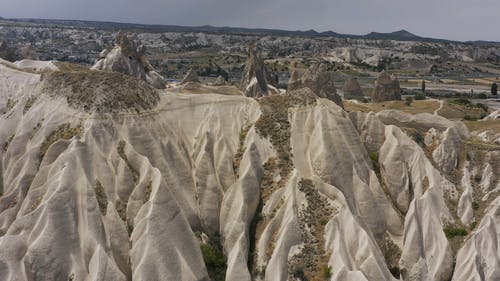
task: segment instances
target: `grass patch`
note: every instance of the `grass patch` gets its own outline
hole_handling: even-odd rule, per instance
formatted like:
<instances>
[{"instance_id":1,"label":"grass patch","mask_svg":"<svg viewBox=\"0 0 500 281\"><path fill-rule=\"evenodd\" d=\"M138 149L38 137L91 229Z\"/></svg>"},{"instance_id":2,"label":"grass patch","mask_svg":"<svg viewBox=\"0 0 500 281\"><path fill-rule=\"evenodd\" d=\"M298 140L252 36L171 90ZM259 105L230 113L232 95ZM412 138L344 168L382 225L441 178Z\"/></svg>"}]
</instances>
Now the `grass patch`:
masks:
<instances>
[{"instance_id":1,"label":"grass patch","mask_svg":"<svg viewBox=\"0 0 500 281\"><path fill-rule=\"evenodd\" d=\"M412 114L425 113L429 113L433 114L435 110L439 109L439 102L432 100L416 100L414 99L409 106L406 101L389 101L377 103L357 103L349 101L344 101L344 107L346 111L379 112L383 110L387 110L392 109L399 110L408 113Z\"/></svg>"}]
</instances>

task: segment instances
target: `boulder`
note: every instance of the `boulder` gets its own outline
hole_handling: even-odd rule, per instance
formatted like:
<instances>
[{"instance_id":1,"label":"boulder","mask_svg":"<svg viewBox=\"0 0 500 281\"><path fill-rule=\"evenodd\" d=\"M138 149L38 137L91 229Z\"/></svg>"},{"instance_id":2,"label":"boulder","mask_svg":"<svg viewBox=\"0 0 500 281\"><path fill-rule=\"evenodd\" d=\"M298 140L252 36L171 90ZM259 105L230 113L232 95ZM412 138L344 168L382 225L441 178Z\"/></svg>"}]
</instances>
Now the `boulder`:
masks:
<instances>
[{"instance_id":1,"label":"boulder","mask_svg":"<svg viewBox=\"0 0 500 281\"><path fill-rule=\"evenodd\" d=\"M379 75L379 76L375 82L375 87L373 91L372 98L373 102L380 102L394 100L401 100L401 90L399 82L394 76L392 77L383 70Z\"/></svg>"},{"instance_id":2,"label":"boulder","mask_svg":"<svg viewBox=\"0 0 500 281\"><path fill-rule=\"evenodd\" d=\"M344 95L344 99L354 99L362 101L364 99L364 95L357 78L353 77L350 77L345 83L343 89Z\"/></svg>"},{"instance_id":3,"label":"boulder","mask_svg":"<svg viewBox=\"0 0 500 281\"><path fill-rule=\"evenodd\" d=\"M314 63L304 74L299 81L297 73L292 73L288 87L288 91L292 91L298 89L306 87L312 90L315 95L320 98L326 98L331 100L335 102L339 106L343 107L342 99L337 93L334 85L333 74L330 70L329 72L325 64L318 63Z\"/></svg>"},{"instance_id":4,"label":"boulder","mask_svg":"<svg viewBox=\"0 0 500 281\"><path fill-rule=\"evenodd\" d=\"M100 57L91 69L98 70L120 72L128 75L133 76L148 82L156 88L165 88L165 84L162 76L155 71L146 57L146 49L144 45L137 46L135 42L131 40L123 33L119 32L115 38L115 46L110 50L105 50L100 53Z\"/></svg>"},{"instance_id":5,"label":"boulder","mask_svg":"<svg viewBox=\"0 0 500 281\"><path fill-rule=\"evenodd\" d=\"M190 82L194 82L199 83L200 81L197 72L193 69L189 69L189 70L185 76L184 77L180 84L186 84Z\"/></svg>"},{"instance_id":6,"label":"boulder","mask_svg":"<svg viewBox=\"0 0 500 281\"><path fill-rule=\"evenodd\" d=\"M251 42L248 48L247 58L240 85L240 90L242 90L245 96L250 97L260 97L269 95L267 81L268 72L266 68L263 60L259 51L256 46L256 42Z\"/></svg>"}]
</instances>

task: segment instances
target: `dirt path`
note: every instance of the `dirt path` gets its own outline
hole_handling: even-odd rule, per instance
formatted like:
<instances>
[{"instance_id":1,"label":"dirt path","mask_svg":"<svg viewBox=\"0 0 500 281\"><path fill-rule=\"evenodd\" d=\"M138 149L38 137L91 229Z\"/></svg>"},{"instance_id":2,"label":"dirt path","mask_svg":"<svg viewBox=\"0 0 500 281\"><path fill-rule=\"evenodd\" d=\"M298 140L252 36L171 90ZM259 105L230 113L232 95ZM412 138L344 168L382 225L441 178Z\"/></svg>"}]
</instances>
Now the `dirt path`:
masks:
<instances>
[{"instance_id":1,"label":"dirt path","mask_svg":"<svg viewBox=\"0 0 500 281\"><path fill-rule=\"evenodd\" d=\"M434 115L438 115L438 112L442 109L444 105L444 101L442 100L432 99L434 100L438 102L439 102L440 106L439 104L439 108L434 111Z\"/></svg>"}]
</instances>

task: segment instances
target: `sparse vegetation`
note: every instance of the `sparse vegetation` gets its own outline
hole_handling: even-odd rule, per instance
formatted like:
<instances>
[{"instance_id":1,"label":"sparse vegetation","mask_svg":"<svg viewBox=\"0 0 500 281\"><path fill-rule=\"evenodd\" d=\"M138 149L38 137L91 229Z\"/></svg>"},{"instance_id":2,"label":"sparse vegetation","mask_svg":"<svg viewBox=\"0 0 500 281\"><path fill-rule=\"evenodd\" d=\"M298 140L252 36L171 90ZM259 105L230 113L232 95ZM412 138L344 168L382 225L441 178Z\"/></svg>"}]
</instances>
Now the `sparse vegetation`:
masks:
<instances>
[{"instance_id":1,"label":"sparse vegetation","mask_svg":"<svg viewBox=\"0 0 500 281\"><path fill-rule=\"evenodd\" d=\"M426 98L424 94L416 94L414 98L416 100L425 100Z\"/></svg>"},{"instance_id":2,"label":"sparse vegetation","mask_svg":"<svg viewBox=\"0 0 500 281\"><path fill-rule=\"evenodd\" d=\"M307 201L307 206L303 210L299 211L299 227L301 231L302 239L304 243L301 252L293 257L289 263L289 274L299 274L304 276L303 280L327 280L331 274L331 268L327 265L329 254L324 248L324 230L334 210L326 200L315 187L313 182L308 179L301 179L299 182L299 190L304 193Z\"/></svg>"},{"instance_id":3,"label":"sparse vegetation","mask_svg":"<svg viewBox=\"0 0 500 281\"><path fill-rule=\"evenodd\" d=\"M37 100L38 96L35 95L31 95L33 96L30 96L27 100L23 109L23 112L24 114L29 111L29 110L35 102Z\"/></svg>"},{"instance_id":4,"label":"sparse vegetation","mask_svg":"<svg viewBox=\"0 0 500 281\"><path fill-rule=\"evenodd\" d=\"M244 146L246 138L248 132L252 126L251 124L245 124L241 129L239 136L239 144L238 149L234 156L233 163L233 169L235 173L239 176L238 169L239 171L239 166L245 150L245 146Z\"/></svg>"},{"instance_id":5,"label":"sparse vegetation","mask_svg":"<svg viewBox=\"0 0 500 281\"><path fill-rule=\"evenodd\" d=\"M101 213L104 217L106 215L107 207L107 198L106 193L101 183L97 180L96 181L94 185L94 190L98 204Z\"/></svg>"},{"instance_id":6,"label":"sparse vegetation","mask_svg":"<svg viewBox=\"0 0 500 281\"><path fill-rule=\"evenodd\" d=\"M13 135L10 135L6 141L4 143L2 147L2 149L5 153L7 151L10 144L15 136L15 134L11 134Z\"/></svg>"},{"instance_id":7,"label":"sparse vegetation","mask_svg":"<svg viewBox=\"0 0 500 281\"><path fill-rule=\"evenodd\" d=\"M222 247L219 236L217 236L208 243L201 243L200 248L205 264L211 280L216 281L221 281L225 280L226 271L227 265L227 260L223 252Z\"/></svg>"},{"instance_id":8,"label":"sparse vegetation","mask_svg":"<svg viewBox=\"0 0 500 281\"><path fill-rule=\"evenodd\" d=\"M55 130L48 135L45 140L40 147L39 157L40 161L43 159L47 151L52 144L59 140L63 139L68 140L74 137L80 138L83 134L83 126L79 125L75 127L71 127L69 123L66 123L61 125Z\"/></svg>"},{"instance_id":9,"label":"sparse vegetation","mask_svg":"<svg viewBox=\"0 0 500 281\"><path fill-rule=\"evenodd\" d=\"M113 113L125 111L130 111L137 112L146 110L150 110L158 104L159 100L159 96L158 92L144 81L121 73L89 70L66 72L58 71L42 74L41 91L52 96L61 96L65 97L69 106L89 112L108 113Z\"/></svg>"},{"instance_id":10,"label":"sparse vegetation","mask_svg":"<svg viewBox=\"0 0 500 281\"><path fill-rule=\"evenodd\" d=\"M467 234L467 230L464 228L453 226L447 226L443 228L443 230L445 234L448 239L451 239L458 236L466 236Z\"/></svg>"},{"instance_id":11,"label":"sparse vegetation","mask_svg":"<svg viewBox=\"0 0 500 281\"><path fill-rule=\"evenodd\" d=\"M411 106L412 102L413 102L413 98L411 97L406 97L405 102L405 103L407 106Z\"/></svg>"}]
</instances>

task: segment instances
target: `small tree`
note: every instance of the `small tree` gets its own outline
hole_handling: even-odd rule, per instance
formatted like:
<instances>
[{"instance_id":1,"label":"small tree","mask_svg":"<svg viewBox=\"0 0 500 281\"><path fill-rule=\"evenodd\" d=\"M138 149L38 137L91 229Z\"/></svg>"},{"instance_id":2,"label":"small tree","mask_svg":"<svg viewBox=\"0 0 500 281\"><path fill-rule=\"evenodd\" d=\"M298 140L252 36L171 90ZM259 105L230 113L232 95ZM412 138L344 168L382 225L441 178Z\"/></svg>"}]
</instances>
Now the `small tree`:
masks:
<instances>
[{"instance_id":1,"label":"small tree","mask_svg":"<svg viewBox=\"0 0 500 281\"><path fill-rule=\"evenodd\" d=\"M422 79L421 87L423 95L425 95L426 86L425 82L425 78L423 81Z\"/></svg>"},{"instance_id":2,"label":"small tree","mask_svg":"<svg viewBox=\"0 0 500 281\"><path fill-rule=\"evenodd\" d=\"M405 103L407 106L411 106L412 102L413 102L413 98L411 97L406 97Z\"/></svg>"},{"instance_id":3,"label":"small tree","mask_svg":"<svg viewBox=\"0 0 500 281\"><path fill-rule=\"evenodd\" d=\"M491 87L491 93L493 96L497 96L497 89L498 87L496 83L493 83Z\"/></svg>"}]
</instances>

